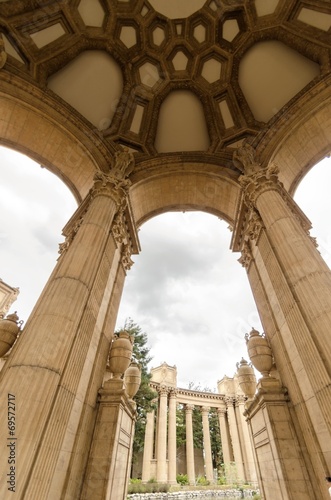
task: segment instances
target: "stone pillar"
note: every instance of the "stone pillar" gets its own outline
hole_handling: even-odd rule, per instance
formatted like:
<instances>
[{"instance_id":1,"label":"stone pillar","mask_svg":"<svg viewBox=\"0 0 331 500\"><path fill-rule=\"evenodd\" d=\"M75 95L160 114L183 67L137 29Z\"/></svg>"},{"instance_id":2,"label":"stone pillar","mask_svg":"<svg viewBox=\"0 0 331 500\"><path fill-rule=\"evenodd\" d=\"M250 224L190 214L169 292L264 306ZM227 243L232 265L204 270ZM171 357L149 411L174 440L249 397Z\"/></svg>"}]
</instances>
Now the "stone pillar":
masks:
<instances>
[{"instance_id":1,"label":"stone pillar","mask_svg":"<svg viewBox=\"0 0 331 500\"><path fill-rule=\"evenodd\" d=\"M203 406L201 408L202 417L203 435L204 453L205 469L206 475L206 479L212 483L214 480L213 471L212 456L210 436L209 421L209 414L210 408Z\"/></svg>"},{"instance_id":2,"label":"stone pillar","mask_svg":"<svg viewBox=\"0 0 331 500\"><path fill-rule=\"evenodd\" d=\"M270 377L261 379L259 383L260 389L252 401L247 402L245 414L250 424L253 445L257 456L259 483L263 498L270 500L277 500L281 499L288 500L293 499L308 500L327 499L328 495L326 487L322 498L310 482L308 470L305 465L305 461L291 413L291 407L287 393L278 380Z\"/></svg>"},{"instance_id":3,"label":"stone pillar","mask_svg":"<svg viewBox=\"0 0 331 500\"><path fill-rule=\"evenodd\" d=\"M302 448L308 450L304 454L312 483L320 498L325 494L324 478L330 467L330 447L326 447L325 443L331 443L331 400L329 390L331 383L331 339L329 333L331 326L331 272L317 250L314 242L309 235L310 223L286 191L278 178L278 169L273 165L264 169L252 159L245 165L244 174L240 179L243 189L243 195L233 235L232 248L242 251L241 263L246 267L266 335L272 348L276 363L282 382L288 389L296 414L304 442Z\"/></svg>"},{"instance_id":4,"label":"stone pillar","mask_svg":"<svg viewBox=\"0 0 331 500\"><path fill-rule=\"evenodd\" d=\"M226 407L222 408L218 408L217 411L218 414L222 445L223 461L225 465L230 463L232 460L232 455L231 444L229 441L228 437L228 433L226 417Z\"/></svg>"},{"instance_id":5,"label":"stone pillar","mask_svg":"<svg viewBox=\"0 0 331 500\"><path fill-rule=\"evenodd\" d=\"M168 388L164 386L160 386L158 390L159 392L159 413L158 418L157 449L157 478L156 476L157 482L163 483L167 483L167 408L168 392Z\"/></svg>"},{"instance_id":6,"label":"stone pillar","mask_svg":"<svg viewBox=\"0 0 331 500\"><path fill-rule=\"evenodd\" d=\"M195 485L195 473L194 452L193 431L192 414L194 407L193 405L185 405L186 429L186 456L187 470L188 480L190 485Z\"/></svg>"},{"instance_id":7,"label":"stone pillar","mask_svg":"<svg viewBox=\"0 0 331 500\"><path fill-rule=\"evenodd\" d=\"M245 409L245 396L236 396L236 400L235 404L238 411L237 415L238 417L238 426L240 427L242 439L241 439L243 455L247 481L251 483L257 483L257 477L256 473L255 462L253 452L252 445L249 433L249 429L244 415Z\"/></svg>"},{"instance_id":8,"label":"stone pillar","mask_svg":"<svg viewBox=\"0 0 331 500\"><path fill-rule=\"evenodd\" d=\"M0 434L6 437L8 429L6 425L7 403L4 399L8 393L15 395L18 422L25 423L16 428L19 441L19 477L16 484L17 497L46 498L65 497L72 470L71 464L77 452L76 443L82 429L89 439L92 433L93 419L87 419L90 427L83 425L84 416L88 409L95 408L98 390L101 386L112 334L105 322L120 259L121 252L115 243L111 228L116 213L123 216L127 207L128 181L99 173L96 177L94 187L77 211L70 225L71 230L62 249L62 254L49 280L24 329L24 334L13 350L1 374L0 393ZM81 488L86 460L86 453L78 458L79 465L72 483L76 496ZM4 480L0 485L0 495L2 499L8 498L7 484ZM0 454L0 471L7 471L7 456Z\"/></svg>"},{"instance_id":9,"label":"stone pillar","mask_svg":"<svg viewBox=\"0 0 331 500\"><path fill-rule=\"evenodd\" d=\"M228 418L230 433L231 437L234 456L234 460L236 465L238 476L238 481L244 481L246 480L244 471L242 454L237 424L233 402L233 397L228 397L224 400L226 401Z\"/></svg>"},{"instance_id":10,"label":"stone pillar","mask_svg":"<svg viewBox=\"0 0 331 500\"><path fill-rule=\"evenodd\" d=\"M177 398L175 389L171 389L169 397L169 410L168 433L168 484L177 484L176 478L177 468L177 461L176 457L177 453L176 438L176 418Z\"/></svg>"},{"instance_id":11,"label":"stone pillar","mask_svg":"<svg viewBox=\"0 0 331 500\"><path fill-rule=\"evenodd\" d=\"M149 481L152 477L151 472L151 460L153 459L154 437L154 426L155 414L154 410L147 413L146 422L143 457L142 474L142 482L145 483Z\"/></svg>"},{"instance_id":12,"label":"stone pillar","mask_svg":"<svg viewBox=\"0 0 331 500\"><path fill-rule=\"evenodd\" d=\"M130 470L135 419L135 404L130 400L125 392L122 380L114 379L109 379L100 391L100 401L87 468L85 475L83 491L80 497L81 500L94 500L98 498L110 498L114 500L122 500L126 498L128 482L130 475Z\"/></svg>"}]
</instances>

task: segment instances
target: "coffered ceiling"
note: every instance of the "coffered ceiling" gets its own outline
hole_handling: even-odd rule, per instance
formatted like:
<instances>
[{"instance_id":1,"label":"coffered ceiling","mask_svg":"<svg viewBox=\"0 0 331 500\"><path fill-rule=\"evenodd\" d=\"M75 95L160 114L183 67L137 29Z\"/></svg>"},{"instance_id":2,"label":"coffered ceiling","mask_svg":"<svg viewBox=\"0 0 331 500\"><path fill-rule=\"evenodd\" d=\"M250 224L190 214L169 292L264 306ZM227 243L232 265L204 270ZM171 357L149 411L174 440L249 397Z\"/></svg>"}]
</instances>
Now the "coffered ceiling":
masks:
<instances>
[{"instance_id":1,"label":"coffered ceiling","mask_svg":"<svg viewBox=\"0 0 331 500\"><path fill-rule=\"evenodd\" d=\"M253 139L289 108L288 106L325 78L330 73L331 20L331 5L330 1L312 0L151 0L65 0L55 2L44 0L0 0L0 26L7 54L6 71L57 99L58 109L70 109L72 116L81 115L91 129L101 135L106 143L127 145L139 155L152 156L162 153L202 151L210 154L233 149L246 137Z\"/></svg>"}]
</instances>

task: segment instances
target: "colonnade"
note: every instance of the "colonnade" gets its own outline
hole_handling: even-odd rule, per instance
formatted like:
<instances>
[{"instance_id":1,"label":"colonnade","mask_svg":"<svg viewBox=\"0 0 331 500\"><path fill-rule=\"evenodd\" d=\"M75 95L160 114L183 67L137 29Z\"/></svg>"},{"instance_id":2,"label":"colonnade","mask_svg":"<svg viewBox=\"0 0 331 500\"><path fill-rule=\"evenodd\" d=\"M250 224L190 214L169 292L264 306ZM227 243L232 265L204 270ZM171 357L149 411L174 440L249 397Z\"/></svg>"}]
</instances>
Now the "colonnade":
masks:
<instances>
[{"instance_id":1,"label":"colonnade","mask_svg":"<svg viewBox=\"0 0 331 500\"><path fill-rule=\"evenodd\" d=\"M147 414L142 471L142 481L147 482L153 478L162 483L176 484L177 466L176 419L176 408L180 405L185 413L185 430L186 472L190 484L195 484L197 475L197 467L195 461L193 413L194 408L199 408L202 416L203 446L204 474L206 479L212 484L215 480L212 453L209 419L210 408L215 408L217 412L224 464L226 469L229 464L235 462L238 480L255 483L257 481L252 449L247 424L243 415L245 398L234 379L227 379L231 384L231 394L217 394L177 388L174 384L169 385L153 382L153 369L151 386L158 392L158 402L157 409ZM154 370L156 380L158 370L172 369L165 363L160 367Z\"/></svg>"}]
</instances>

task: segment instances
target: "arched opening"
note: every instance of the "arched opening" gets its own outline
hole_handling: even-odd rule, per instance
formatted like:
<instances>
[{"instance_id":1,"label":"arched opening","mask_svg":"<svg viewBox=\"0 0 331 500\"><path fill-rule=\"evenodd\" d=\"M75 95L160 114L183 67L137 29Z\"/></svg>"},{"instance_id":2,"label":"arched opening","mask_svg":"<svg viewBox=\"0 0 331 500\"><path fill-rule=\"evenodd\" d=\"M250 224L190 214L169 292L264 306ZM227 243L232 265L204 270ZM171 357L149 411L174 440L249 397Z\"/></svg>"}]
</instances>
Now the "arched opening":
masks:
<instances>
[{"instance_id":1,"label":"arched opening","mask_svg":"<svg viewBox=\"0 0 331 500\"><path fill-rule=\"evenodd\" d=\"M26 321L46 282L56 263L58 248L58 244L62 241L61 232L63 227L76 208L77 203L67 186L56 176L26 156L11 149L0 147L1 165L0 204L1 221L0 244L1 278L10 285L19 288L20 292L14 306L22 320Z\"/></svg>"},{"instance_id":2,"label":"arched opening","mask_svg":"<svg viewBox=\"0 0 331 500\"><path fill-rule=\"evenodd\" d=\"M237 261L240 256L229 251L231 234L227 223L212 215L201 212L169 212L153 218L142 226L139 235L142 250L139 256L134 256L135 263L127 277L118 318L118 327L122 326L129 315L147 332L153 358L151 363L153 367L161 365L164 361L172 366L177 365L179 387L187 387L190 382L199 383L203 386L216 390L217 381L225 374L232 376L236 369L236 363L242 356L247 358L244 335L254 325L259 329L260 323L245 271Z\"/></svg>"}]
</instances>

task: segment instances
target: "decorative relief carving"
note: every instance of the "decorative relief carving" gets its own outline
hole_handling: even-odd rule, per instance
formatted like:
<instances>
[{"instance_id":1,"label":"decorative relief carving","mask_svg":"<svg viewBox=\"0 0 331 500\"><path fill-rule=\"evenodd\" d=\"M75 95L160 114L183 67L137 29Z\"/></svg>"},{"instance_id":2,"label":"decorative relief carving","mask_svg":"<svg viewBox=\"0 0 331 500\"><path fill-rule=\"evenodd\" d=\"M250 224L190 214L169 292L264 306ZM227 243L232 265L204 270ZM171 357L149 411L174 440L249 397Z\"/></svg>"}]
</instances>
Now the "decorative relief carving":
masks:
<instances>
[{"instance_id":1,"label":"decorative relief carving","mask_svg":"<svg viewBox=\"0 0 331 500\"><path fill-rule=\"evenodd\" d=\"M242 254L238 261L244 268L248 269L253 257L252 256L251 249L249 243L246 241L244 241L242 249Z\"/></svg>"},{"instance_id":2,"label":"decorative relief carving","mask_svg":"<svg viewBox=\"0 0 331 500\"><path fill-rule=\"evenodd\" d=\"M131 268L134 263L131 258L131 251L129 243L123 246L121 261L125 269L128 270Z\"/></svg>"},{"instance_id":3,"label":"decorative relief carving","mask_svg":"<svg viewBox=\"0 0 331 500\"><path fill-rule=\"evenodd\" d=\"M5 48L3 39L1 33L0 35L0 68L1 70L4 66L7 60L7 53L5 52Z\"/></svg>"},{"instance_id":4,"label":"decorative relief carving","mask_svg":"<svg viewBox=\"0 0 331 500\"><path fill-rule=\"evenodd\" d=\"M157 390L161 397L162 396L167 396L169 392L169 388L167 386L163 385L162 385L158 387Z\"/></svg>"},{"instance_id":5,"label":"decorative relief carving","mask_svg":"<svg viewBox=\"0 0 331 500\"><path fill-rule=\"evenodd\" d=\"M124 209L128 202L127 198L131 182L128 177L134 169L135 164L133 152L132 154L128 148L122 148L116 152L114 156L114 162L108 174L100 171L95 174L94 179L94 187L92 190L92 197L101 194L106 194L112 198L120 209Z\"/></svg>"}]
</instances>

